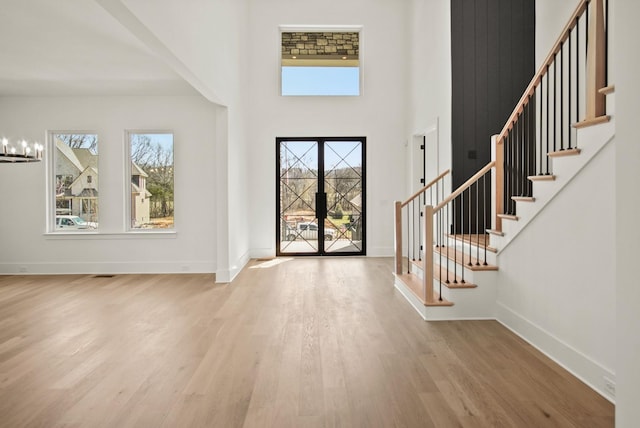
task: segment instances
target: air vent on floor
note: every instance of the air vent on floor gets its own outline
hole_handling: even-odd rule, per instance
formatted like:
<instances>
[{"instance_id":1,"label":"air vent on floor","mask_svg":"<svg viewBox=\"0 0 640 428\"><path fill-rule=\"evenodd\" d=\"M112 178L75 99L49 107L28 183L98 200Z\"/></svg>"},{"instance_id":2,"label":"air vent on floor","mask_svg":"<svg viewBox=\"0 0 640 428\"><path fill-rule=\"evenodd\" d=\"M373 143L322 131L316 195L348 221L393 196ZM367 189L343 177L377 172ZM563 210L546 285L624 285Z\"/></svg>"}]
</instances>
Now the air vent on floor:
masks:
<instances>
[{"instance_id":1,"label":"air vent on floor","mask_svg":"<svg viewBox=\"0 0 640 428\"><path fill-rule=\"evenodd\" d=\"M116 275L106 274L102 274L100 275L94 275L93 279L94 278L112 278Z\"/></svg>"}]
</instances>

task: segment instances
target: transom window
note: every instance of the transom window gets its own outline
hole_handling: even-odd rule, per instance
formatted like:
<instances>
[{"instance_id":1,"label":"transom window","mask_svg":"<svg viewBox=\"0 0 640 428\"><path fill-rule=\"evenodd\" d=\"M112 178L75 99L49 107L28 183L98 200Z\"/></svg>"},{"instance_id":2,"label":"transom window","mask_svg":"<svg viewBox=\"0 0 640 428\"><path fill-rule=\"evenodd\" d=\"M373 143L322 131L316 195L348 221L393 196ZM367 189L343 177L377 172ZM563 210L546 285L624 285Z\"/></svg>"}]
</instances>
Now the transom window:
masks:
<instances>
[{"instance_id":1,"label":"transom window","mask_svg":"<svg viewBox=\"0 0 640 428\"><path fill-rule=\"evenodd\" d=\"M286 96L360 96L360 31L288 31L282 28L281 35L281 95Z\"/></svg>"}]
</instances>

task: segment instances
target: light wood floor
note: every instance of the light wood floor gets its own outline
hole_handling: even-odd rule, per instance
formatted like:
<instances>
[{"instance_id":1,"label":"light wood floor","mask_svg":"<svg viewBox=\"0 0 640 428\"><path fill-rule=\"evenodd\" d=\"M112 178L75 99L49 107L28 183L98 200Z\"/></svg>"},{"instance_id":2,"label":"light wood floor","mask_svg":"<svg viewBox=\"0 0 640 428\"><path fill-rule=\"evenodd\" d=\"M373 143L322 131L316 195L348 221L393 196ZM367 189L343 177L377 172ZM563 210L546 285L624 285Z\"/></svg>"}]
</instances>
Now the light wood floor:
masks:
<instances>
[{"instance_id":1,"label":"light wood floor","mask_svg":"<svg viewBox=\"0 0 640 428\"><path fill-rule=\"evenodd\" d=\"M110 279L87 276L0 276L0 426L7 427L339 427L613 427L613 406L509 331L494 321L425 323L392 287L392 260L371 258L306 258L253 263L230 285L214 285L211 275L118 275Z\"/></svg>"}]
</instances>

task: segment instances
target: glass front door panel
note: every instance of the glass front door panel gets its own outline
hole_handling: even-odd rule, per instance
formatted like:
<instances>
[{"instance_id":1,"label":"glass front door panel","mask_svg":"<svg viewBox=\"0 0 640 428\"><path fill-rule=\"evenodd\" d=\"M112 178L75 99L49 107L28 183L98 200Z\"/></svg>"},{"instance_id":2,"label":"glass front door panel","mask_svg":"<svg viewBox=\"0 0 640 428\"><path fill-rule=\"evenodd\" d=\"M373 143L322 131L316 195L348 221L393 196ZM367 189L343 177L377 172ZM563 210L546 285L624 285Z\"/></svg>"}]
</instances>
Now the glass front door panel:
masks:
<instances>
[{"instance_id":1,"label":"glass front door panel","mask_svg":"<svg viewBox=\"0 0 640 428\"><path fill-rule=\"evenodd\" d=\"M319 249L319 236L318 217L316 213L316 196L318 192L318 141L282 141L279 146L280 166L280 211L280 253L317 253Z\"/></svg>"},{"instance_id":2,"label":"glass front door panel","mask_svg":"<svg viewBox=\"0 0 640 428\"><path fill-rule=\"evenodd\" d=\"M349 252L362 252L363 212L362 206L363 196L363 149L361 141L326 141L324 147L324 191L326 195L325 232L330 238L325 241L325 253Z\"/></svg>"},{"instance_id":3,"label":"glass front door panel","mask_svg":"<svg viewBox=\"0 0 640 428\"><path fill-rule=\"evenodd\" d=\"M365 172L364 168L365 150L365 138L330 138L309 138L277 139L277 246L276 255L365 255Z\"/></svg>"}]
</instances>

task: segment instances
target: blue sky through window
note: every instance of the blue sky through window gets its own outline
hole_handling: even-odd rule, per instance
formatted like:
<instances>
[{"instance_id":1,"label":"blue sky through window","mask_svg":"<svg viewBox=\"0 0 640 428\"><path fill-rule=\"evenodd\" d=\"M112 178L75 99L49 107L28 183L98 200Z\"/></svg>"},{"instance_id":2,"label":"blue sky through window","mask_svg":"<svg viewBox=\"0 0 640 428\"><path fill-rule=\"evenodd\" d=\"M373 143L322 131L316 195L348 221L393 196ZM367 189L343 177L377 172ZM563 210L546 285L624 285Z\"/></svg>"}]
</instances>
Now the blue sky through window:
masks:
<instances>
[{"instance_id":1,"label":"blue sky through window","mask_svg":"<svg viewBox=\"0 0 640 428\"><path fill-rule=\"evenodd\" d=\"M356 96L360 94L359 67L308 67L300 66L296 67L282 66L282 95L286 96L299 95L305 95L320 96L324 95L343 96Z\"/></svg>"}]
</instances>

